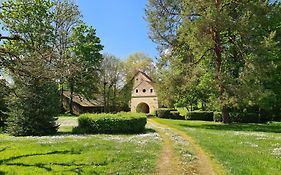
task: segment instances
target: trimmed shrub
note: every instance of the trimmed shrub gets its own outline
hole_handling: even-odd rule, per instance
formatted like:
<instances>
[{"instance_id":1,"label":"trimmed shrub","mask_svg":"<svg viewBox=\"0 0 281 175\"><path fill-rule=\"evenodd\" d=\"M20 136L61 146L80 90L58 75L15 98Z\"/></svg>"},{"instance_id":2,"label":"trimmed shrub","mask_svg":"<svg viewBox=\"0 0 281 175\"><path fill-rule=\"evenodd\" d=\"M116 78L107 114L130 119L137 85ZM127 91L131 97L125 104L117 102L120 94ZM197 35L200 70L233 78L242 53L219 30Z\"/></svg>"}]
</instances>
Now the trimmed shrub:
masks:
<instances>
[{"instance_id":1,"label":"trimmed shrub","mask_svg":"<svg viewBox=\"0 0 281 175\"><path fill-rule=\"evenodd\" d=\"M156 110L156 117L168 119L173 119L184 120L184 116L183 118L176 109L170 108L160 108Z\"/></svg>"},{"instance_id":2,"label":"trimmed shrub","mask_svg":"<svg viewBox=\"0 0 281 175\"><path fill-rule=\"evenodd\" d=\"M177 111L170 111L171 120L172 119L181 120L185 120L185 117L180 115L181 114Z\"/></svg>"},{"instance_id":3,"label":"trimmed shrub","mask_svg":"<svg viewBox=\"0 0 281 175\"><path fill-rule=\"evenodd\" d=\"M216 122L222 122L223 120L222 116L222 112L214 112L213 120Z\"/></svg>"},{"instance_id":4,"label":"trimmed shrub","mask_svg":"<svg viewBox=\"0 0 281 175\"><path fill-rule=\"evenodd\" d=\"M83 114L79 116L78 121L78 127L74 128L73 131L74 133L101 134L105 134L126 133L139 133L144 132L145 126L147 122L147 118L146 118L145 114L137 113L126 113L122 112L124 113L110 114L104 114L106 113L98 114Z\"/></svg>"},{"instance_id":5,"label":"trimmed shrub","mask_svg":"<svg viewBox=\"0 0 281 175\"><path fill-rule=\"evenodd\" d=\"M160 108L155 111L156 117L163 118L170 118L170 114L171 116L170 111L174 110L170 108Z\"/></svg>"},{"instance_id":6,"label":"trimmed shrub","mask_svg":"<svg viewBox=\"0 0 281 175\"><path fill-rule=\"evenodd\" d=\"M186 117L187 120L198 120L209 121L213 121L213 112L209 111L190 111L192 112L187 112Z\"/></svg>"},{"instance_id":7,"label":"trimmed shrub","mask_svg":"<svg viewBox=\"0 0 281 175\"><path fill-rule=\"evenodd\" d=\"M260 118L258 114L254 113L247 113L231 112L230 111L229 116L232 122L245 123L260 123Z\"/></svg>"}]
</instances>

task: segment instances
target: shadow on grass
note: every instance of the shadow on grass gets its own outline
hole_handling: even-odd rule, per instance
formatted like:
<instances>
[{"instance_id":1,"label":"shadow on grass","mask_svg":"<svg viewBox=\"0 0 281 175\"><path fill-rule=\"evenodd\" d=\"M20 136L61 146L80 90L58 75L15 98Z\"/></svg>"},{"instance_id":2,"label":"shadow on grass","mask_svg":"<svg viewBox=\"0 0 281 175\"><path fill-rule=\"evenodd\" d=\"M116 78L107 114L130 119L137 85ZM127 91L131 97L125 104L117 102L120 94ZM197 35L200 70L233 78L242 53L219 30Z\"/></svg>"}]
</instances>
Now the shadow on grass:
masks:
<instances>
[{"instance_id":1,"label":"shadow on grass","mask_svg":"<svg viewBox=\"0 0 281 175\"><path fill-rule=\"evenodd\" d=\"M60 136L67 135L71 135L75 134L71 131L59 131L54 135Z\"/></svg>"},{"instance_id":2,"label":"shadow on grass","mask_svg":"<svg viewBox=\"0 0 281 175\"><path fill-rule=\"evenodd\" d=\"M178 124L183 127L196 128L207 129L216 130L235 131L251 131L262 132L281 133L281 123L271 124L273 123L265 124L253 124L255 123L245 124L238 123L230 124L208 124L194 125L186 123Z\"/></svg>"},{"instance_id":3,"label":"shadow on grass","mask_svg":"<svg viewBox=\"0 0 281 175\"><path fill-rule=\"evenodd\" d=\"M146 129L142 132L132 133L121 132L117 133L119 132L115 133L101 133L99 134L114 135L128 135L143 134L155 133L156 131L154 129L150 128L144 128ZM83 136L92 135L96 135L100 133L77 133L70 131L59 131L54 135L57 136L64 136L79 135L85 135ZM0 151L1 153L1 149Z\"/></svg>"},{"instance_id":4,"label":"shadow on grass","mask_svg":"<svg viewBox=\"0 0 281 175\"><path fill-rule=\"evenodd\" d=\"M68 170L77 174L81 174L83 173L83 169L80 169L86 166L90 167L97 166L104 166L108 165L108 163L104 161L104 162L97 163L93 163L93 162L88 164L82 163L73 163L75 162L67 163L59 163L55 162L45 163L41 163L29 164L17 162L13 162L11 161L17 160L23 158L38 156L50 155L54 155L75 154L81 154L81 152L80 151L70 150L66 150L62 151L55 151L43 153L38 153L28 154L10 157L10 158L0 160L0 165L9 166L14 166L31 167L43 169L49 172L53 170L52 167L53 166L72 167L72 166L76 167L70 170ZM0 175L4 175L5 173L6 172L0 171ZM99 174L95 172L94 172L92 173Z\"/></svg>"},{"instance_id":5,"label":"shadow on grass","mask_svg":"<svg viewBox=\"0 0 281 175\"><path fill-rule=\"evenodd\" d=\"M145 134L148 133L156 133L156 130L155 130L151 128L146 128L144 132Z\"/></svg>"},{"instance_id":6,"label":"shadow on grass","mask_svg":"<svg viewBox=\"0 0 281 175\"><path fill-rule=\"evenodd\" d=\"M0 153L5 151L8 147L6 147L1 149L0 148ZM0 175L1 175L1 174L0 173Z\"/></svg>"}]
</instances>

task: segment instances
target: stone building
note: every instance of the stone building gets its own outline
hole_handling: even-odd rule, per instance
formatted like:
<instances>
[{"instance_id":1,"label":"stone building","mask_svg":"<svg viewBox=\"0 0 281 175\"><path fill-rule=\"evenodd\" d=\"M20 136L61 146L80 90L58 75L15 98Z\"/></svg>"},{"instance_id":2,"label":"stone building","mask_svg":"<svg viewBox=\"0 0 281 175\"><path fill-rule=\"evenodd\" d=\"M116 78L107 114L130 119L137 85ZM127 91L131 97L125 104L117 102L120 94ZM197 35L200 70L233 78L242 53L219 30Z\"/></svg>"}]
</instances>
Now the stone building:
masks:
<instances>
[{"instance_id":1,"label":"stone building","mask_svg":"<svg viewBox=\"0 0 281 175\"><path fill-rule=\"evenodd\" d=\"M130 105L131 109L131 112L136 112L151 113L155 111L158 107L158 100L156 92L154 87L154 83L152 79L143 72L139 71L134 77L133 82L133 87L131 101Z\"/></svg>"}]
</instances>

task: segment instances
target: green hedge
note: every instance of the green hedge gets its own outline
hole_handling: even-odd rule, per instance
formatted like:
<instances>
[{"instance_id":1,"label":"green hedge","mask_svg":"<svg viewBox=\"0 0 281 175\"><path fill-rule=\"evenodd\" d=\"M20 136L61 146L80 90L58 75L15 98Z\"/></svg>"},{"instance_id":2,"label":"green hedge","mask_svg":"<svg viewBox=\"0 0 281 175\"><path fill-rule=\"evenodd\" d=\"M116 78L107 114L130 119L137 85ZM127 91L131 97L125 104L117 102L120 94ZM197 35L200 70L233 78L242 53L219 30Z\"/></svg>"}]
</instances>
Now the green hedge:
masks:
<instances>
[{"instance_id":1,"label":"green hedge","mask_svg":"<svg viewBox=\"0 0 281 175\"><path fill-rule=\"evenodd\" d=\"M74 128L73 131L75 133L99 134L103 134L128 133L139 133L144 132L146 123L147 123L147 118L145 114L137 113L127 113L107 114L104 113L100 114L83 114L79 116L78 121L78 127Z\"/></svg>"},{"instance_id":2,"label":"green hedge","mask_svg":"<svg viewBox=\"0 0 281 175\"><path fill-rule=\"evenodd\" d=\"M184 117L180 115L180 114L176 109L170 108L160 108L158 109L157 109L155 113L156 113L156 117L162 118L169 119L184 120Z\"/></svg>"},{"instance_id":3,"label":"green hedge","mask_svg":"<svg viewBox=\"0 0 281 175\"><path fill-rule=\"evenodd\" d=\"M223 121L222 112L214 112L213 120L216 122L222 122Z\"/></svg>"},{"instance_id":4,"label":"green hedge","mask_svg":"<svg viewBox=\"0 0 281 175\"><path fill-rule=\"evenodd\" d=\"M187 120L198 120L209 121L213 121L213 112L209 111L190 111L192 112L187 112L186 117Z\"/></svg>"},{"instance_id":5,"label":"green hedge","mask_svg":"<svg viewBox=\"0 0 281 175\"><path fill-rule=\"evenodd\" d=\"M245 123L259 123L261 122L260 119L259 115L256 113L250 113L234 112L230 112L229 115L230 119L232 122Z\"/></svg>"}]
</instances>

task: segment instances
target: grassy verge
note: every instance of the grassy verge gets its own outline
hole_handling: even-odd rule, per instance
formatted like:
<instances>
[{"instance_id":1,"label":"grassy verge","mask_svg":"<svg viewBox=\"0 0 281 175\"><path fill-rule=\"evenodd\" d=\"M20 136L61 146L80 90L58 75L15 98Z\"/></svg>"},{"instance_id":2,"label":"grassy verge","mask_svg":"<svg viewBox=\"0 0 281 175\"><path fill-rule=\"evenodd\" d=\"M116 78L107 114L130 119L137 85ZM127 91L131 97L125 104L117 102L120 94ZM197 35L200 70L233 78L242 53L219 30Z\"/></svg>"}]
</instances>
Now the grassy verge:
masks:
<instances>
[{"instance_id":1,"label":"grassy verge","mask_svg":"<svg viewBox=\"0 0 281 175\"><path fill-rule=\"evenodd\" d=\"M266 174L271 175L280 174L281 170L281 123L261 124L237 124L227 125L219 123L198 121L183 121L159 119L153 119L158 122L181 130L185 132L190 136L194 138L199 145L205 150L225 168L228 174L239 175L252 174L259 175L264 175Z\"/></svg>"},{"instance_id":2,"label":"grassy verge","mask_svg":"<svg viewBox=\"0 0 281 175\"><path fill-rule=\"evenodd\" d=\"M160 153L159 153L162 143L158 134L151 131L144 134L132 135L72 135L68 133L77 123L77 118L71 117L60 117L58 121L61 125L60 134L56 136L34 137L14 137L3 134L0 134L0 174L75 174L152 174L154 171Z\"/></svg>"},{"instance_id":3,"label":"grassy verge","mask_svg":"<svg viewBox=\"0 0 281 175\"><path fill-rule=\"evenodd\" d=\"M78 126L78 117L76 116L61 116L59 117L58 118L57 122L60 126L58 132L63 134L70 133L71 133L73 128L77 126Z\"/></svg>"}]
</instances>

